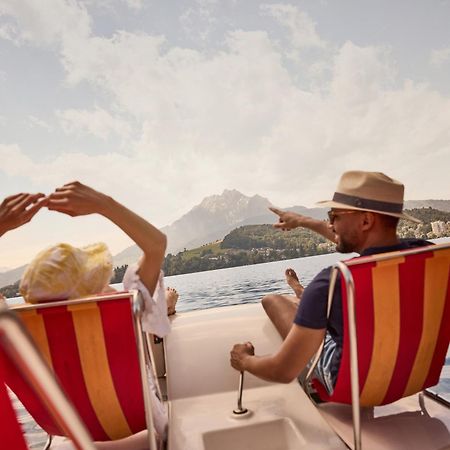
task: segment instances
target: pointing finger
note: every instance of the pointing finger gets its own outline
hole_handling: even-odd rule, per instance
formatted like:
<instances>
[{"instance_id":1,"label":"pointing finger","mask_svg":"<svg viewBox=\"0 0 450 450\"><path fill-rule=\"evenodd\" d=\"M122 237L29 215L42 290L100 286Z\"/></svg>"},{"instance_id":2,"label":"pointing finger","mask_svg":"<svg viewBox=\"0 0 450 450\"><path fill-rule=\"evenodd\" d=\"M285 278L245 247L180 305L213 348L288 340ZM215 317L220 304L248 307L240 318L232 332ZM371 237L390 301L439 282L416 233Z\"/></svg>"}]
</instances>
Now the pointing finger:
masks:
<instances>
[{"instance_id":1,"label":"pointing finger","mask_svg":"<svg viewBox=\"0 0 450 450\"><path fill-rule=\"evenodd\" d=\"M280 216L284 211L281 210L275 207L271 206L270 205L269 210L276 214Z\"/></svg>"}]
</instances>

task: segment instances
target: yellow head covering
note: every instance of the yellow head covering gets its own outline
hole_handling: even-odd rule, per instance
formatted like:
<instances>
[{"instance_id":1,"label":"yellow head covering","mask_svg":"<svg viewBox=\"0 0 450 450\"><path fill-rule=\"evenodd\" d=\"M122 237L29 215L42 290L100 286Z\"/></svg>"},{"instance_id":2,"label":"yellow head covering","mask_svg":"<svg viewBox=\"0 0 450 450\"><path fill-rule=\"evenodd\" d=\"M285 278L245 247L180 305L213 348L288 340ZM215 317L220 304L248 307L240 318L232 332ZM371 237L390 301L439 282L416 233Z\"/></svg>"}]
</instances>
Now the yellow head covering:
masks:
<instances>
[{"instance_id":1,"label":"yellow head covering","mask_svg":"<svg viewBox=\"0 0 450 450\"><path fill-rule=\"evenodd\" d=\"M64 243L60 243L40 252L29 265L20 283L20 292L27 302L34 303L45 300L70 299L100 293L108 283L112 274L112 258L107 246L103 243L93 244L80 249Z\"/></svg>"}]
</instances>

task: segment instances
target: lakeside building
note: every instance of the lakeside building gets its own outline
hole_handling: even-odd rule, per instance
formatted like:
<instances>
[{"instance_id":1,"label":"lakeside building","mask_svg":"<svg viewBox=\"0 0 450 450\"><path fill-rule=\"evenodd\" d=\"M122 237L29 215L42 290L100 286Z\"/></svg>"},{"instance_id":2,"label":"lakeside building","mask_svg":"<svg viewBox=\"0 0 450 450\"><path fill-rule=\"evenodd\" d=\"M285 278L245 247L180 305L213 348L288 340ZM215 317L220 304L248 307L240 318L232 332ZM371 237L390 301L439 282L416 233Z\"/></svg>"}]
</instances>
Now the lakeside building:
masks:
<instances>
[{"instance_id":1,"label":"lakeside building","mask_svg":"<svg viewBox=\"0 0 450 450\"><path fill-rule=\"evenodd\" d=\"M434 221L436 222L431 222L431 227L432 231L435 235L439 237L444 235L445 234L449 231L450 231L450 222L445 223L444 221Z\"/></svg>"}]
</instances>

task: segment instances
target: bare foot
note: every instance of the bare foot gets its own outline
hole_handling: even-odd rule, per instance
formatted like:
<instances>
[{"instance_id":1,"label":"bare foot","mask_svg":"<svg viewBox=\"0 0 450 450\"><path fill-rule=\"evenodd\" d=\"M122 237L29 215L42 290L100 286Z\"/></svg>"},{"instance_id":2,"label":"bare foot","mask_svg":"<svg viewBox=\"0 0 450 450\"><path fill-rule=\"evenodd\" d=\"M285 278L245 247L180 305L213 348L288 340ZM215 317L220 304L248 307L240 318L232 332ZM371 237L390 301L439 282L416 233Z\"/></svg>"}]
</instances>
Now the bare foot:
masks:
<instances>
[{"instance_id":1,"label":"bare foot","mask_svg":"<svg viewBox=\"0 0 450 450\"><path fill-rule=\"evenodd\" d=\"M287 270L286 268L285 274L286 280L288 284L293 290L296 296L296 297L300 299L302 294L304 290L304 288L300 282L296 273L292 268L288 268Z\"/></svg>"},{"instance_id":2,"label":"bare foot","mask_svg":"<svg viewBox=\"0 0 450 450\"><path fill-rule=\"evenodd\" d=\"M168 315L172 315L176 313L176 311L175 307L179 297L179 295L175 288L167 287L165 292L167 305L167 313Z\"/></svg>"}]
</instances>

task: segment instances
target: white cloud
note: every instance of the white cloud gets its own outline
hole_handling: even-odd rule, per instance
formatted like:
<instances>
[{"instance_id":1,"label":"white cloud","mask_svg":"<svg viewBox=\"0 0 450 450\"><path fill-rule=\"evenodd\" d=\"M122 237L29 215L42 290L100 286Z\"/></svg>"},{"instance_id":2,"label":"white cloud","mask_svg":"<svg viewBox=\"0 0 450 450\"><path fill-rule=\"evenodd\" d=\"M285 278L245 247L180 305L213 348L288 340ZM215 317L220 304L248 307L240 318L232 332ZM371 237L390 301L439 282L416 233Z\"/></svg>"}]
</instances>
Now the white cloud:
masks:
<instances>
[{"instance_id":1,"label":"white cloud","mask_svg":"<svg viewBox=\"0 0 450 450\"><path fill-rule=\"evenodd\" d=\"M220 192L225 188L237 188L247 194L260 193L281 206L296 204L312 205L315 200L328 198L333 191L340 173L351 168L382 171L403 181L407 187L407 198L448 197L448 168L450 164L450 100L427 86L399 79L389 48L372 46L361 47L349 41L339 47L328 46L318 34L313 22L299 10L279 5L266 6L265 12L285 24L297 50L316 49L320 54L304 69L316 84L313 88L297 83L297 74L286 64L284 51L267 31L232 30L227 33L222 48L204 51L174 46L164 36L118 31L108 38L93 35L90 26L92 20L81 5L65 2L66 11L60 11L64 23L78 14L82 25L66 33L47 11L25 6L14 14L21 27L17 35L22 38L31 36L57 49L69 84L81 89L86 86L102 99L103 108L83 109L59 109L58 117L66 133L89 133L102 139L119 137L119 144L110 139L111 153L90 156L79 150L67 152L68 144L62 141L60 155L52 160L41 160L28 154L26 146L0 146L1 172L49 189L76 178L114 195L136 210L155 213L152 219L162 226L178 218L206 195ZM39 38L37 29L45 22L51 30ZM45 16L28 22L23 18L34 14Z\"/></svg>"},{"instance_id":2,"label":"white cloud","mask_svg":"<svg viewBox=\"0 0 450 450\"><path fill-rule=\"evenodd\" d=\"M263 13L273 17L282 25L288 29L290 34L290 40L293 47L298 49L312 47L324 48L326 46L326 42L318 35L316 28L316 24L306 12L302 11L297 7L293 5L279 3L281 4L266 4L261 6L261 10Z\"/></svg>"},{"instance_id":3,"label":"white cloud","mask_svg":"<svg viewBox=\"0 0 450 450\"><path fill-rule=\"evenodd\" d=\"M71 133L82 134L87 133L105 140L112 135L116 135L124 139L130 136L131 130L131 125L127 122L110 114L109 112L101 108L97 107L93 110L82 110L70 109L62 111L57 111L57 115L64 131L69 134Z\"/></svg>"},{"instance_id":4,"label":"white cloud","mask_svg":"<svg viewBox=\"0 0 450 450\"><path fill-rule=\"evenodd\" d=\"M18 39L17 34L17 27L10 23L4 23L0 25L0 39L10 40L11 41L18 45L20 44L20 39ZM1 9L0 12L1 14Z\"/></svg>"},{"instance_id":5,"label":"white cloud","mask_svg":"<svg viewBox=\"0 0 450 450\"><path fill-rule=\"evenodd\" d=\"M51 131L52 129L52 127L45 121L39 118L29 114L28 119L30 123L32 125L30 126L42 128L48 130L46 131Z\"/></svg>"},{"instance_id":6,"label":"white cloud","mask_svg":"<svg viewBox=\"0 0 450 450\"><path fill-rule=\"evenodd\" d=\"M330 84L331 91L334 98L347 104L360 105L368 105L370 101L381 95L392 87L396 73L395 67L389 58L390 52L388 48L374 47L360 47L350 42L346 42L336 53L334 58L332 80Z\"/></svg>"},{"instance_id":7,"label":"white cloud","mask_svg":"<svg viewBox=\"0 0 450 450\"><path fill-rule=\"evenodd\" d=\"M0 36L18 43L26 42L32 45L52 45L62 43L68 44L74 40L89 36L91 32L91 19L83 3L72 0L49 0L44 3L27 0L2 0L0 7L0 19L5 20L13 18L15 22L0 23Z\"/></svg>"},{"instance_id":8,"label":"white cloud","mask_svg":"<svg viewBox=\"0 0 450 450\"><path fill-rule=\"evenodd\" d=\"M191 39L195 36L199 37L201 41L206 41L206 40L217 22L217 18L213 15L218 4L218 0L195 0L192 6L186 9L179 19L181 26L185 33L189 35Z\"/></svg>"},{"instance_id":9,"label":"white cloud","mask_svg":"<svg viewBox=\"0 0 450 450\"><path fill-rule=\"evenodd\" d=\"M130 150L126 162L120 154L113 153L105 160L74 153L56 160L53 167L29 170L29 175L61 171L68 176L78 170L83 173L90 167L100 167L111 178L117 177L124 164L144 179L151 173L152 180L148 187L170 182L170 199L180 195L187 202L227 187L236 187L248 192L271 193L276 201L312 203L326 180L335 180L341 170L359 165L389 172L408 158L408 171L413 174L425 154L440 154L448 137L448 101L425 87L411 83L395 89L396 70L388 48L358 46L350 42L335 50L328 60L319 59L317 64L330 67L330 81L321 81L320 90L300 88L284 64L281 51L265 31L239 31L228 32L223 49L206 53L196 50L170 46L164 37L118 31L110 38L83 35L77 40L61 40L61 57L71 84L88 83L108 98L113 107L134 118L141 133L131 137L129 125L105 109L63 111L58 115L66 132L88 132L104 139L112 133L122 137ZM321 47L323 43L311 24L308 37L297 42ZM275 4L270 11L284 21L289 10L299 20L295 12ZM286 193L286 180L295 180L295 186ZM70 171L62 162L70 159ZM184 190L187 185L191 187L187 198ZM308 173L298 174L305 166ZM302 199L298 199L298 188L302 193ZM427 108L419 107L421 101ZM409 138L414 129L414 139Z\"/></svg>"},{"instance_id":10,"label":"white cloud","mask_svg":"<svg viewBox=\"0 0 450 450\"><path fill-rule=\"evenodd\" d=\"M438 49L435 49L431 51L430 62L433 66L440 67L450 61L450 47L446 48Z\"/></svg>"}]
</instances>

